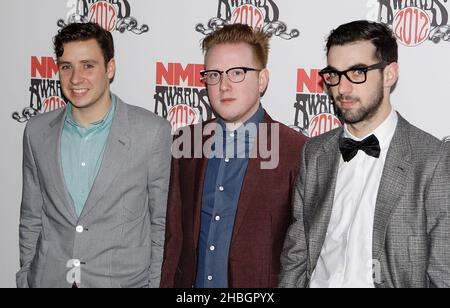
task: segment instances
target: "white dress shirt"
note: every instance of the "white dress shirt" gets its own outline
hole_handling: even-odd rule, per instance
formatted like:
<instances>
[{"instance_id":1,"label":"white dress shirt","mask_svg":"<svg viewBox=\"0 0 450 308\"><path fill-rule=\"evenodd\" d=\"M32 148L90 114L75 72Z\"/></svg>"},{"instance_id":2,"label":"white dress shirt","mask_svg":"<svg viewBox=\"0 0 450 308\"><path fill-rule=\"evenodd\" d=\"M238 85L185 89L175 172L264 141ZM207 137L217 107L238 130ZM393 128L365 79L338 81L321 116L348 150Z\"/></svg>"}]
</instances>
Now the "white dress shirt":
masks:
<instances>
[{"instance_id":1,"label":"white dress shirt","mask_svg":"<svg viewBox=\"0 0 450 308\"><path fill-rule=\"evenodd\" d=\"M398 116L394 108L388 118L372 133L361 139L352 136L345 125L344 137L359 141L363 140L373 134L380 140L381 154L379 159L370 156L360 150L354 159L347 163L341 158L338 174L332 214L325 241L316 267L310 283L310 288L374 288L373 277L373 262L372 255L373 229L377 197L381 179L388 151L398 123Z\"/></svg>"}]
</instances>

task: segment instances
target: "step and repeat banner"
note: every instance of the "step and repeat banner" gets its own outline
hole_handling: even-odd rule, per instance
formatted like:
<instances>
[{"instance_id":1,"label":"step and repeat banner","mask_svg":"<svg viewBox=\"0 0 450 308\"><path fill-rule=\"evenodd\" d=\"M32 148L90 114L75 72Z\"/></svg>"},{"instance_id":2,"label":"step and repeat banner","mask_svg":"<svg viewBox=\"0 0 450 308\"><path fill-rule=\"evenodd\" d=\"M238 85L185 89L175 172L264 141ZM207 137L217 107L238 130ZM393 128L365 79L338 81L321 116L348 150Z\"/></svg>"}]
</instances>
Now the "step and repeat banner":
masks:
<instances>
[{"instance_id":1,"label":"step and repeat banner","mask_svg":"<svg viewBox=\"0 0 450 308\"><path fill-rule=\"evenodd\" d=\"M27 121L32 117L65 106L66 102L62 95L52 48L52 37L66 24L76 22L95 21L114 34L116 46L117 74L111 89L128 103L143 107L170 121L174 129L210 119L214 116L208 100L206 89L200 80L199 72L204 68L200 43L206 35L226 24L245 23L264 30L272 35L269 63L271 79L267 92L262 101L265 108L276 119L311 138L342 125L335 115L333 100L328 96L317 72L326 65L325 39L332 30L341 24L360 19L379 21L391 26L400 43L400 79L392 98L395 108L412 123L441 139L450 136L450 23L449 19L450 1L446 0L233 0L107 0L49 0L33 1L1 0L0 24L1 38L1 101L0 124L3 140L1 147L0 242L0 287L14 287L14 274L19 269L18 252L18 227L22 182L22 134Z\"/></svg>"}]
</instances>

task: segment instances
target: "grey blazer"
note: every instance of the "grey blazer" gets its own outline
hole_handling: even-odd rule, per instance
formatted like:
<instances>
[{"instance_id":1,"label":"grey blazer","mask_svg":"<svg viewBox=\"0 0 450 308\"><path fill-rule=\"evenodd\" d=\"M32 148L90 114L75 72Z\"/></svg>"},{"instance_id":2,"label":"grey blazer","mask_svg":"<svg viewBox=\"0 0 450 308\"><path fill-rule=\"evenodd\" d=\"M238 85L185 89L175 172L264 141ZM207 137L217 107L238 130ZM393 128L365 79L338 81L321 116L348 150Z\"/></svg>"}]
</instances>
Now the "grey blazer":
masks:
<instances>
[{"instance_id":1,"label":"grey blazer","mask_svg":"<svg viewBox=\"0 0 450 308\"><path fill-rule=\"evenodd\" d=\"M171 157L171 128L168 122L141 108L128 105L118 99L116 112L108 139L102 164L81 216L77 218L74 207L64 181L60 151L60 141L65 119L65 108L33 118L27 124L24 134L23 169L23 192L20 223L20 256L21 268L16 277L18 287L72 287L73 278L78 277L80 287L159 287L164 243L166 209Z\"/></svg>"},{"instance_id":2,"label":"grey blazer","mask_svg":"<svg viewBox=\"0 0 450 308\"><path fill-rule=\"evenodd\" d=\"M410 288L439 287L450 287L450 150L449 144L444 143L416 128L399 116L399 122L387 156L376 205L373 241L374 283L377 288L390 287ZM322 136L309 140L304 148L299 179L296 186L296 196L294 212L294 220L288 232L282 255L282 271L280 279L280 287L308 287L312 275L318 262L332 213L340 155L338 141L343 132L343 127Z\"/></svg>"}]
</instances>

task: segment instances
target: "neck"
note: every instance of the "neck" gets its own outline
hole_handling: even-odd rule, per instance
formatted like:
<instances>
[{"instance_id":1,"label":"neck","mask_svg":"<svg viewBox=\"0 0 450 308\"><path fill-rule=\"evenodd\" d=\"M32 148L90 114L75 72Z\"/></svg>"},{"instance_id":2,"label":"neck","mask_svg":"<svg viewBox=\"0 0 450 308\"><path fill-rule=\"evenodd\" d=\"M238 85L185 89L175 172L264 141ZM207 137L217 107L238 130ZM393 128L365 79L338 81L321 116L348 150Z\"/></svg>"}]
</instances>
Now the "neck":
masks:
<instances>
[{"instance_id":1,"label":"neck","mask_svg":"<svg viewBox=\"0 0 450 308\"><path fill-rule=\"evenodd\" d=\"M72 105L72 114L75 120L83 127L87 127L93 123L97 122L103 119L111 108L112 102L111 94L108 91L102 98L95 103L90 106L83 108L77 108Z\"/></svg>"},{"instance_id":2,"label":"neck","mask_svg":"<svg viewBox=\"0 0 450 308\"><path fill-rule=\"evenodd\" d=\"M235 131L245 124L246 122L256 114L260 106L260 104L258 103L244 116L239 119L239 120L232 122L228 122L224 120L227 130L231 132L231 131Z\"/></svg>"},{"instance_id":3,"label":"neck","mask_svg":"<svg viewBox=\"0 0 450 308\"><path fill-rule=\"evenodd\" d=\"M350 133L354 136L358 138L363 138L367 136L374 131L388 118L392 111L392 104L388 101L383 104L375 115L369 119L358 123L352 124L348 124L347 127Z\"/></svg>"}]
</instances>

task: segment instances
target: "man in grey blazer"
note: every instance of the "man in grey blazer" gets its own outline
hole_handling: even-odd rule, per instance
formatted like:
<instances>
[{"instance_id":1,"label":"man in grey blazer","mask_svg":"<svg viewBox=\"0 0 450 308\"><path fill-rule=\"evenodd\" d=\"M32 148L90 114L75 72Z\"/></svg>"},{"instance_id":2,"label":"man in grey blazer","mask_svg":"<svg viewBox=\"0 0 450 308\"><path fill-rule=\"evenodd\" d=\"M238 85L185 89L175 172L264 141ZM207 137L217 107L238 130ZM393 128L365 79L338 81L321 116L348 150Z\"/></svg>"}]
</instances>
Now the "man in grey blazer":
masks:
<instances>
[{"instance_id":1,"label":"man in grey blazer","mask_svg":"<svg viewBox=\"0 0 450 308\"><path fill-rule=\"evenodd\" d=\"M398 47L393 33L386 25L364 21L356 21L339 27L331 33L327 43L328 65L320 74L335 100L346 126L306 142L302 158L299 179L296 186L296 197L293 222L288 232L282 256L281 287L361 287L365 288L402 287L450 287L450 144L442 142L408 123L393 108L390 101L390 94L398 79Z\"/></svg>"},{"instance_id":2,"label":"man in grey blazer","mask_svg":"<svg viewBox=\"0 0 450 308\"><path fill-rule=\"evenodd\" d=\"M65 108L33 118L27 125L24 135L23 170L23 193L20 224L20 254L21 268L17 275L17 287L159 287L164 241L166 205L170 170L171 129L168 122L143 109L126 104L119 98L110 92L110 83L115 73L114 45L112 35L94 23L83 24L72 24L61 30L55 38L55 52L57 57L63 93L70 102Z\"/></svg>"}]
</instances>

